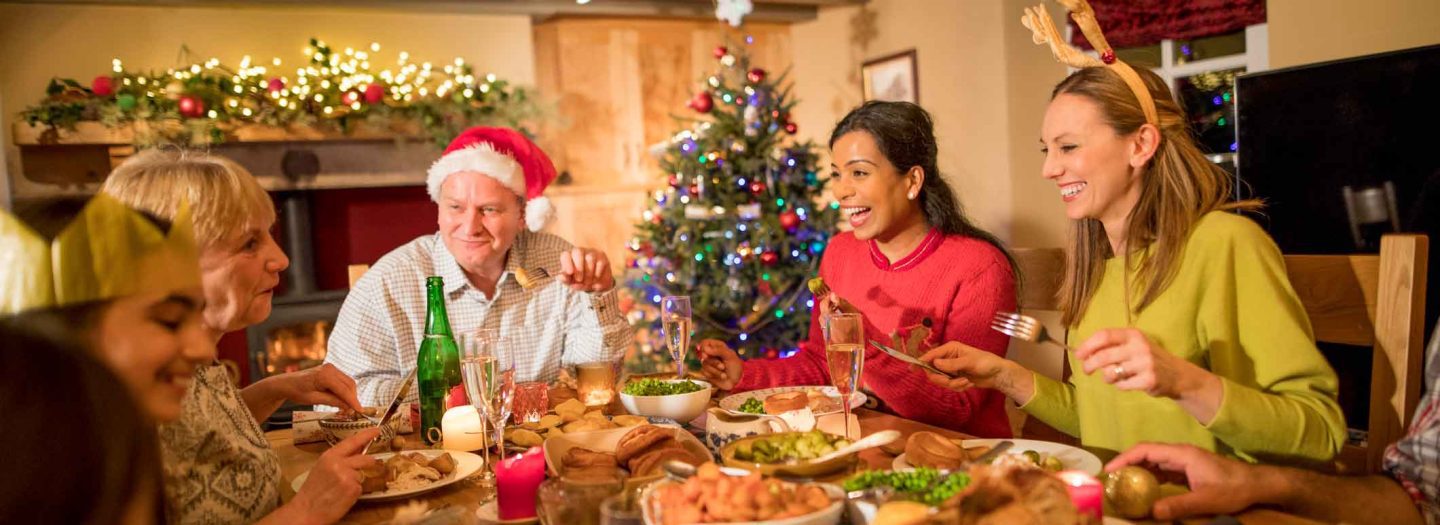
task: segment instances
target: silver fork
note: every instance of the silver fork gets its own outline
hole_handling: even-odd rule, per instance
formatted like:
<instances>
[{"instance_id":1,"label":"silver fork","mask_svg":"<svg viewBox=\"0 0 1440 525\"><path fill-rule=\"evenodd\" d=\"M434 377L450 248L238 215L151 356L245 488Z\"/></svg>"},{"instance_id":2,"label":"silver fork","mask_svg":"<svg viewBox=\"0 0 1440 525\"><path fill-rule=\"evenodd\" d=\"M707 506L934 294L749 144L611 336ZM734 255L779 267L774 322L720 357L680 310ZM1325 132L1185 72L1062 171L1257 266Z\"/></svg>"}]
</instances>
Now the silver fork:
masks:
<instances>
[{"instance_id":1,"label":"silver fork","mask_svg":"<svg viewBox=\"0 0 1440 525\"><path fill-rule=\"evenodd\" d=\"M1012 337L1031 342L1048 342L1060 347L1068 352L1070 348L1058 339L1048 334L1043 324L1033 317L1019 313L1005 312L997 312L992 319L991 328Z\"/></svg>"}]
</instances>

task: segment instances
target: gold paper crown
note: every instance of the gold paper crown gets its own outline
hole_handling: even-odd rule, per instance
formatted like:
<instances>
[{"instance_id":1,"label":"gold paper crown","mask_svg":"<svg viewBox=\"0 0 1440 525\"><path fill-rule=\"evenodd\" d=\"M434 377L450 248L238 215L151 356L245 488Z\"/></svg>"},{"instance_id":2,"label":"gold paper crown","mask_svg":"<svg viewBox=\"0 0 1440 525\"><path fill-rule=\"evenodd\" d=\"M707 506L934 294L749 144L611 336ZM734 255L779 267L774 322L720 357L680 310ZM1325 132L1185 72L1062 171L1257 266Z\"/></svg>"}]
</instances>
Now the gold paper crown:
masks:
<instances>
[{"instance_id":1,"label":"gold paper crown","mask_svg":"<svg viewBox=\"0 0 1440 525\"><path fill-rule=\"evenodd\" d=\"M189 205L183 202L168 233L144 216L111 197L101 194L91 199L77 216L49 243L17 219L0 210L0 263L5 270L0 273L0 314L14 314L33 309L62 306L131 295L162 283L180 286L199 286L198 252ZM174 261L179 264L159 264L163 261Z\"/></svg>"},{"instance_id":2,"label":"gold paper crown","mask_svg":"<svg viewBox=\"0 0 1440 525\"><path fill-rule=\"evenodd\" d=\"M1118 74L1129 87L1139 102L1147 122L1153 125L1159 125L1155 103L1146 84L1132 67L1117 58L1100 29L1093 10L1086 0L1056 0L1070 11L1070 15L1095 50L1099 53L1101 58L1097 59L1070 45L1064 41L1043 4L1026 9L1021 21L1024 26L1032 31L1032 40L1037 44L1048 44L1057 61L1076 68L1107 67Z\"/></svg>"}]
</instances>

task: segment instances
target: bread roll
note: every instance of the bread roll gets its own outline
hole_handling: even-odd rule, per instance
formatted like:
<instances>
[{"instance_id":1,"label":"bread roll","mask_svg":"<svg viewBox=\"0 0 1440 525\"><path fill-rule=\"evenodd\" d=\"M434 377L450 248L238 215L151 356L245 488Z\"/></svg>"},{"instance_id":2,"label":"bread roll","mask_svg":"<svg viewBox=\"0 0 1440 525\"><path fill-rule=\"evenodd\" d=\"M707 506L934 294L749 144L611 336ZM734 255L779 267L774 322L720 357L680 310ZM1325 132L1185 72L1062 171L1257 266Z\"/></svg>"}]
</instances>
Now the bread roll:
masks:
<instances>
[{"instance_id":1,"label":"bread roll","mask_svg":"<svg viewBox=\"0 0 1440 525\"><path fill-rule=\"evenodd\" d=\"M906 458L908 463L915 466L954 470L961 468L968 459L963 449L948 439L933 432L922 431L912 434L905 449Z\"/></svg>"},{"instance_id":2,"label":"bread roll","mask_svg":"<svg viewBox=\"0 0 1440 525\"><path fill-rule=\"evenodd\" d=\"M657 448L632 459L627 463L632 477L642 477L659 473L664 463L671 460L681 461L691 465L698 465L706 461L696 456L693 452L681 446Z\"/></svg>"},{"instance_id":3,"label":"bread roll","mask_svg":"<svg viewBox=\"0 0 1440 525\"><path fill-rule=\"evenodd\" d=\"M663 441L675 439L673 430L651 425L641 425L628 432L618 441L615 454L617 462L621 464L628 464L631 459L643 453L652 446Z\"/></svg>"}]
</instances>

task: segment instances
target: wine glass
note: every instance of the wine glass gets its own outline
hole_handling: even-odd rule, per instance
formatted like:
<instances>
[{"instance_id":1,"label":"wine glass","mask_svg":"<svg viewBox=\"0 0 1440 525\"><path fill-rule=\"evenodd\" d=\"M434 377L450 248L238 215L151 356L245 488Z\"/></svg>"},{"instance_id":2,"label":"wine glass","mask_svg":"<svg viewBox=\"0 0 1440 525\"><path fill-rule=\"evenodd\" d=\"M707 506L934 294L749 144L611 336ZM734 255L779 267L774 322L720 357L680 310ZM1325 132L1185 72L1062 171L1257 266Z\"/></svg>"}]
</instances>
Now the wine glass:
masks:
<instances>
[{"instance_id":1,"label":"wine glass","mask_svg":"<svg viewBox=\"0 0 1440 525\"><path fill-rule=\"evenodd\" d=\"M691 304L689 296L667 296L662 299L662 329L664 333L665 342L677 368L677 379L685 379L685 358L693 329Z\"/></svg>"},{"instance_id":2,"label":"wine glass","mask_svg":"<svg viewBox=\"0 0 1440 525\"><path fill-rule=\"evenodd\" d=\"M514 378L515 361L508 341L500 335L497 329L481 329L461 336L461 367L463 382L470 402L488 422L494 433L492 441L502 458L504 454L503 439L504 422L511 416L515 385ZM491 468L482 470L481 484L493 485L495 478ZM484 459L488 467L493 467L486 446Z\"/></svg>"},{"instance_id":3,"label":"wine glass","mask_svg":"<svg viewBox=\"0 0 1440 525\"><path fill-rule=\"evenodd\" d=\"M850 414L850 404L852 393L858 388L863 369L864 353L863 317L859 314L851 313L833 313L826 321L826 360L831 381L841 395L845 421L845 438L851 440L849 420Z\"/></svg>"}]
</instances>

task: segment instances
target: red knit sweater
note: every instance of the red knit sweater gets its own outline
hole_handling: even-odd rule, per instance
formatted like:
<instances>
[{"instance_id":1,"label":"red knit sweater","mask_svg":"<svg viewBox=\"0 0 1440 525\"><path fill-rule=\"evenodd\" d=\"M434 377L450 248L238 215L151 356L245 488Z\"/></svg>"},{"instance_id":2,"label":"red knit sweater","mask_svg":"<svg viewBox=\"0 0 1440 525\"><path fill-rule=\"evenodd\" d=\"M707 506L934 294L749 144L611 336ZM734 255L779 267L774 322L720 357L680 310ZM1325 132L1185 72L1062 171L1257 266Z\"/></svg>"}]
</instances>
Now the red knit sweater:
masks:
<instances>
[{"instance_id":1,"label":"red knit sweater","mask_svg":"<svg viewBox=\"0 0 1440 525\"><path fill-rule=\"evenodd\" d=\"M929 345L933 346L955 340L1004 356L1009 338L989 328L990 320L997 311L1016 311L1014 276L1003 252L982 240L956 235L945 236L933 229L913 253L890 264L873 241L860 241L849 232L836 235L825 250L819 272L832 291L855 306L864 316L866 338L890 344L889 333L921 323L927 316L933 323ZM879 397L898 416L979 436L997 438L1011 436L1002 393L984 388L956 392L931 384L923 373L867 344L861 382L865 389ZM751 359L745 363L743 375L735 392L786 385L829 385L830 381L825 361L825 346L818 315L812 316L808 340L800 343L798 353L787 359Z\"/></svg>"}]
</instances>

